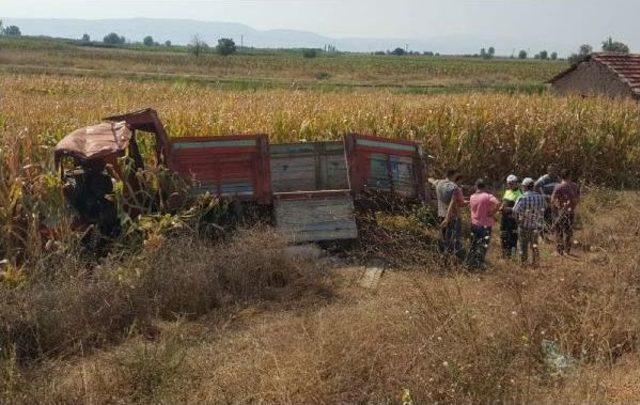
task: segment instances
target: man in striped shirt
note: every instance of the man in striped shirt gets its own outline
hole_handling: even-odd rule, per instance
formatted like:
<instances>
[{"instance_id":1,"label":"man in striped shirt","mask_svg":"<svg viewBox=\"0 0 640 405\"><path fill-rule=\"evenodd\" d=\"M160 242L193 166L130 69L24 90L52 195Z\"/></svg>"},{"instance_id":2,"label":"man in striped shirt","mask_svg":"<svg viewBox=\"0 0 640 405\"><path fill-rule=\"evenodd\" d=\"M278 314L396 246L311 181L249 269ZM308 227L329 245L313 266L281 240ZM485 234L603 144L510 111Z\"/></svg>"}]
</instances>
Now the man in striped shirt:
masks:
<instances>
[{"instance_id":1,"label":"man in striped shirt","mask_svg":"<svg viewBox=\"0 0 640 405\"><path fill-rule=\"evenodd\" d=\"M522 184L524 192L524 196L517 201L513 211L517 218L519 227L520 256L523 264L528 262L529 253L530 249L532 252L533 266L537 265L539 261L539 241L540 233L544 226L545 222L545 212L548 206L547 199L541 194L534 190L535 181L530 178L526 178Z\"/></svg>"}]
</instances>

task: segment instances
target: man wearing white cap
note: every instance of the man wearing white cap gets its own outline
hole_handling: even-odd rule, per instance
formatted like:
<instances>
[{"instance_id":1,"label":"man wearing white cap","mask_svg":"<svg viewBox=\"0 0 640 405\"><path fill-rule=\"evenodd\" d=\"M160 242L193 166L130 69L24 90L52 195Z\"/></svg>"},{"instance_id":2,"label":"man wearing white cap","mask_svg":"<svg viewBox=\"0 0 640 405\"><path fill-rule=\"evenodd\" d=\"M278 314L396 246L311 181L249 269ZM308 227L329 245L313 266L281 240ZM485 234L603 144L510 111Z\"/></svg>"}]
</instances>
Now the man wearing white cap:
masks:
<instances>
[{"instance_id":1,"label":"man wearing white cap","mask_svg":"<svg viewBox=\"0 0 640 405\"><path fill-rule=\"evenodd\" d=\"M518 221L519 229L520 256L523 264L528 262L529 251L532 251L533 266L537 265L539 261L539 243L540 233L544 226L545 222L545 211L548 206L547 199L541 194L534 190L535 181L531 178L525 178L522 184L525 193L516 203L513 211Z\"/></svg>"},{"instance_id":2,"label":"man wearing white cap","mask_svg":"<svg viewBox=\"0 0 640 405\"><path fill-rule=\"evenodd\" d=\"M507 176L507 188L503 196L502 201L501 210L502 214L501 219L501 237L503 258L510 258L517 248L518 236L518 223L513 213L513 209L517 200L523 196L523 192L520 189L517 176L513 175Z\"/></svg>"}]
</instances>

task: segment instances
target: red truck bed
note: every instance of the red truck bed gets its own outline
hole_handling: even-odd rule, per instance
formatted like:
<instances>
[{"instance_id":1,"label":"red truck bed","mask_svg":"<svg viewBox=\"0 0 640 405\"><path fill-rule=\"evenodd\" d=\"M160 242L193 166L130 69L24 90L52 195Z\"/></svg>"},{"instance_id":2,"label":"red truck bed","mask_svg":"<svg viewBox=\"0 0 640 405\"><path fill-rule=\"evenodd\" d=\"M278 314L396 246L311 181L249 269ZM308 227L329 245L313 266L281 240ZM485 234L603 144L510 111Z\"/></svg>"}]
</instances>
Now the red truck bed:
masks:
<instances>
[{"instance_id":1,"label":"red truck bed","mask_svg":"<svg viewBox=\"0 0 640 405\"><path fill-rule=\"evenodd\" d=\"M188 137L172 139L170 145L171 150L169 162L169 168L193 182L195 191L203 193L208 192L215 195L266 204L271 203L271 191L268 149L268 139L266 135L243 135L241 136L206 137Z\"/></svg>"},{"instance_id":2,"label":"red truck bed","mask_svg":"<svg viewBox=\"0 0 640 405\"><path fill-rule=\"evenodd\" d=\"M408 198L426 200L425 189L425 168L422 149L419 143L405 140L389 139L367 135L350 134L345 137L346 154L348 162L350 182L353 193L357 196L368 190L384 191L391 192Z\"/></svg>"}]
</instances>

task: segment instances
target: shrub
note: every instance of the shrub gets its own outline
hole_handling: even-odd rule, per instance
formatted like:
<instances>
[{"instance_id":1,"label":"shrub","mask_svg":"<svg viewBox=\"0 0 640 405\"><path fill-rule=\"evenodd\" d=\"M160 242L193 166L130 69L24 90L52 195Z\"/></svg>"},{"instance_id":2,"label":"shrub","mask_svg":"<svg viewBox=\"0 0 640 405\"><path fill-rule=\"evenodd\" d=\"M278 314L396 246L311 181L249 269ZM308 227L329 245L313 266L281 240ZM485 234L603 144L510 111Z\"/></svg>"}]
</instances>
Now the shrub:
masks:
<instances>
[{"instance_id":1,"label":"shrub","mask_svg":"<svg viewBox=\"0 0 640 405\"><path fill-rule=\"evenodd\" d=\"M318 50L316 49L304 49L302 52L303 57L306 58L311 59L316 58L318 54Z\"/></svg>"},{"instance_id":2,"label":"shrub","mask_svg":"<svg viewBox=\"0 0 640 405\"><path fill-rule=\"evenodd\" d=\"M218 44L216 49L219 55L226 56L236 53L237 49L235 43L232 39L226 38L222 38L218 40Z\"/></svg>"},{"instance_id":3,"label":"shrub","mask_svg":"<svg viewBox=\"0 0 640 405\"><path fill-rule=\"evenodd\" d=\"M22 35L21 31L19 27L14 25L6 26L3 30L3 34L7 36L18 37Z\"/></svg>"},{"instance_id":4,"label":"shrub","mask_svg":"<svg viewBox=\"0 0 640 405\"><path fill-rule=\"evenodd\" d=\"M124 44L126 40L124 36L119 36L117 33L113 32L104 37L103 39L103 43L113 45Z\"/></svg>"},{"instance_id":5,"label":"shrub","mask_svg":"<svg viewBox=\"0 0 640 405\"><path fill-rule=\"evenodd\" d=\"M192 40L189 46L190 51L194 56L198 57L202 54L208 51L209 47L208 44L197 35L195 35L192 39Z\"/></svg>"}]
</instances>

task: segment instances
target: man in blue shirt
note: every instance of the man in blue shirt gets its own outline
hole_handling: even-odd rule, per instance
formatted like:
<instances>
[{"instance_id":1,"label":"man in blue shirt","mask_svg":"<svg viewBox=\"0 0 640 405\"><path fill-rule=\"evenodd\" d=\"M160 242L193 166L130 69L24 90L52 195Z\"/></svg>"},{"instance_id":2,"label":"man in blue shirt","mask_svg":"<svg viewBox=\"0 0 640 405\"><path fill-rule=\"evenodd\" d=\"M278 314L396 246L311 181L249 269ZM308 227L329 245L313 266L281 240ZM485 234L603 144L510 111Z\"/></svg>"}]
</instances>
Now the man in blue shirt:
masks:
<instances>
[{"instance_id":1,"label":"man in blue shirt","mask_svg":"<svg viewBox=\"0 0 640 405\"><path fill-rule=\"evenodd\" d=\"M526 178L522 184L525 194L516 203L513 211L518 221L519 229L520 257L523 264L527 264L530 250L532 251L532 262L535 267L539 262L539 239L541 230L544 226L545 220L545 212L548 207L547 199L541 194L534 190L535 186L534 180L530 178Z\"/></svg>"}]
</instances>

